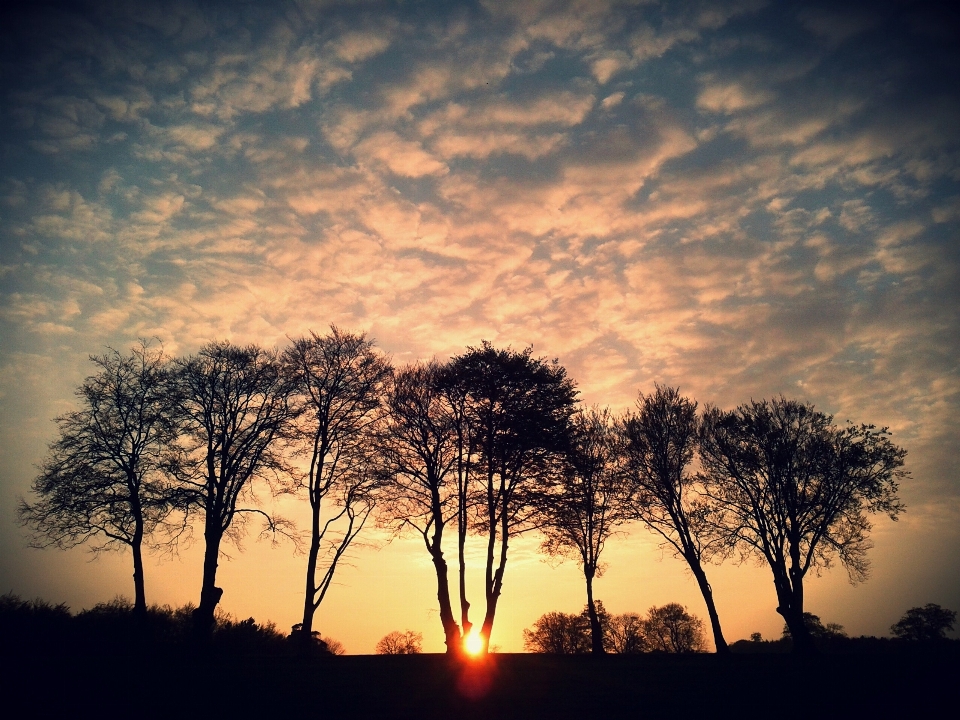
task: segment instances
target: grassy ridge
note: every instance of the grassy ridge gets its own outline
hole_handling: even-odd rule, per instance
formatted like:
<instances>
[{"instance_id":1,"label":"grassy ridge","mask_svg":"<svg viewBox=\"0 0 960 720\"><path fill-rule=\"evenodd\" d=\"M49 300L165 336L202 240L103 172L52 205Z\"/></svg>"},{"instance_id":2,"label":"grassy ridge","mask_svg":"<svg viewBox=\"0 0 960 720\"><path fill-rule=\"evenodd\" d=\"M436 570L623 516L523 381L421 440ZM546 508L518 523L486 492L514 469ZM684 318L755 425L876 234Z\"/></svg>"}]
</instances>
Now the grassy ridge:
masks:
<instances>
[{"instance_id":1,"label":"grassy ridge","mask_svg":"<svg viewBox=\"0 0 960 720\"><path fill-rule=\"evenodd\" d=\"M4 677L7 698L24 694L34 699L36 711L42 715L128 708L145 717L228 713L237 717L280 716L296 713L327 717L442 718L661 718L700 717L717 713L751 716L761 713L779 718L929 716L940 704L953 701L959 656L954 653L828 655L802 663L790 656L745 655L724 659L713 656L556 656L508 654L494 656L486 663L454 664L442 655L325 657L306 659L244 655L192 656L149 654L139 660L127 656L58 654L20 659Z\"/></svg>"},{"instance_id":2,"label":"grassy ridge","mask_svg":"<svg viewBox=\"0 0 960 720\"><path fill-rule=\"evenodd\" d=\"M272 625L221 618L210 641L199 647L189 638L189 609L154 608L145 623L135 624L128 604L117 600L71 616L67 608L8 596L0 598L0 687L8 703L24 708L29 716L230 717L416 718L420 720L491 718L698 718L712 715L787 718L932 717L955 703L955 683L960 674L960 642L907 643L878 639L854 639L807 661L782 653L743 653L724 658L713 655L609 655L604 657L496 654L481 662L456 663L442 655L306 657Z\"/></svg>"}]
</instances>

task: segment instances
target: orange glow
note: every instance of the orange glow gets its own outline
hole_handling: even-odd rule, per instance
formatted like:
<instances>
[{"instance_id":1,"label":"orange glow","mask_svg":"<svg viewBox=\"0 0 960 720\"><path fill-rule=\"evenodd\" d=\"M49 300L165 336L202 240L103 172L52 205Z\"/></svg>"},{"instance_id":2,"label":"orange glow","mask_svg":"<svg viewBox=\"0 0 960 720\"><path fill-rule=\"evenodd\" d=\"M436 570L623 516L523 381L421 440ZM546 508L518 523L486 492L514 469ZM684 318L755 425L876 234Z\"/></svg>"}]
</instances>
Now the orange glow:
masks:
<instances>
[{"instance_id":1,"label":"orange glow","mask_svg":"<svg viewBox=\"0 0 960 720\"><path fill-rule=\"evenodd\" d=\"M464 641L464 645L466 652L470 655L477 656L483 651L483 640L477 632L471 632Z\"/></svg>"}]
</instances>

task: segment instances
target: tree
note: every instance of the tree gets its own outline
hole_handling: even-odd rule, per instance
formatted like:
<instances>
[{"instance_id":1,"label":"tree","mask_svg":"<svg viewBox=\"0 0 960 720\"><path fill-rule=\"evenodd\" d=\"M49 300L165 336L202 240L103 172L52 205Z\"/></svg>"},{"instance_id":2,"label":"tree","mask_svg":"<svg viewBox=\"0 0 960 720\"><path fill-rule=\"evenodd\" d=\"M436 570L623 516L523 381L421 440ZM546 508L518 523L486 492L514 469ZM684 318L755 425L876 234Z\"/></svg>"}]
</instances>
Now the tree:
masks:
<instances>
[{"instance_id":1,"label":"tree","mask_svg":"<svg viewBox=\"0 0 960 720\"><path fill-rule=\"evenodd\" d=\"M238 542L244 530L244 519L254 513L266 519L267 530L285 532L286 523L255 506L254 481L264 481L273 492L286 490L282 480L290 471L277 442L289 439L290 425L297 412L290 400L291 387L280 367L276 353L265 350L255 345L237 346L226 341L206 344L195 356L177 360L174 380L176 411L183 441L184 461L175 469L181 485L181 501L187 512L199 512L203 519L205 544L200 602L194 614L197 633L206 636L214 627L214 613L223 591L215 585L222 540L227 537Z\"/></svg>"},{"instance_id":2,"label":"tree","mask_svg":"<svg viewBox=\"0 0 960 720\"><path fill-rule=\"evenodd\" d=\"M643 619L636 613L626 613L610 616L607 622L605 634L605 646L608 651L619 654L634 654L647 651L647 645L644 633Z\"/></svg>"},{"instance_id":3,"label":"tree","mask_svg":"<svg viewBox=\"0 0 960 720\"><path fill-rule=\"evenodd\" d=\"M891 631L896 638L913 641L933 641L945 639L948 631L952 630L956 619L957 612L943 608L939 605L930 603L922 607L915 607L908 609L898 622L891 626Z\"/></svg>"},{"instance_id":4,"label":"tree","mask_svg":"<svg viewBox=\"0 0 960 720\"><path fill-rule=\"evenodd\" d=\"M696 451L698 426L697 403L681 396L678 389L657 385L653 395L639 394L637 413L627 415L621 426L626 469L633 494L633 514L660 536L687 564L697 582L707 608L717 652L728 653L712 591L703 567L704 561L723 555L729 549L724 537L711 532L710 518L713 510L703 491L703 477L694 476L688 469Z\"/></svg>"},{"instance_id":5,"label":"tree","mask_svg":"<svg viewBox=\"0 0 960 720\"><path fill-rule=\"evenodd\" d=\"M453 614L448 575L448 566L441 547L447 523L464 516L462 505L467 499L455 477L455 470L463 461L461 436L458 430L458 417L440 386L443 369L438 362L407 366L395 373L387 393L387 420L378 439L378 451L391 480L385 485L381 512L382 522L399 532L412 527L422 538L433 563L437 579L437 593L441 622L448 654L460 654L463 649L463 637Z\"/></svg>"},{"instance_id":6,"label":"tree","mask_svg":"<svg viewBox=\"0 0 960 720\"><path fill-rule=\"evenodd\" d=\"M803 612L803 618L804 626L808 634L815 643L829 642L838 638L846 638L847 634L842 625L835 623L828 623L824 625L819 616L809 612ZM792 640L792 634L789 625L785 624L782 631L782 639L787 640Z\"/></svg>"},{"instance_id":7,"label":"tree","mask_svg":"<svg viewBox=\"0 0 960 720\"><path fill-rule=\"evenodd\" d=\"M467 449L477 455L469 467L476 478L478 516L474 526L488 536L484 583L486 606L480 633L484 650L488 649L498 601L502 590L510 536L532 527L532 485L556 469L567 444L569 419L574 411L577 391L559 363L531 358L532 348L519 352L497 349L484 340L480 348L469 348L465 354L452 359L449 369L453 384L463 399L467 426L471 430Z\"/></svg>"},{"instance_id":8,"label":"tree","mask_svg":"<svg viewBox=\"0 0 960 720\"><path fill-rule=\"evenodd\" d=\"M422 633L407 630L403 632L397 631L392 631L379 640L376 646L376 654L390 655L418 654L422 653Z\"/></svg>"},{"instance_id":9,"label":"tree","mask_svg":"<svg viewBox=\"0 0 960 720\"><path fill-rule=\"evenodd\" d=\"M330 637L326 637L320 641L326 649L327 653L337 656L342 656L346 654L346 650L343 644L339 641Z\"/></svg>"},{"instance_id":10,"label":"tree","mask_svg":"<svg viewBox=\"0 0 960 720\"><path fill-rule=\"evenodd\" d=\"M95 553L113 547L129 547L133 555L135 612L141 619L147 613L142 546L169 513L171 507L169 485L162 471L164 453L177 434L166 408L166 360L161 349L153 349L144 340L126 356L116 351L90 358L99 371L85 380L77 392L82 408L56 419L59 433L31 487L38 500L32 504L22 500L18 508L19 520L32 530L32 546L69 548L88 541Z\"/></svg>"},{"instance_id":11,"label":"tree","mask_svg":"<svg viewBox=\"0 0 960 720\"><path fill-rule=\"evenodd\" d=\"M673 653L684 653L705 652L707 647L702 620L687 612L685 607L677 603L669 603L661 607L652 606L643 624L643 634L649 650Z\"/></svg>"},{"instance_id":12,"label":"tree","mask_svg":"<svg viewBox=\"0 0 960 720\"><path fill-rule=\"evenodd\" d=\"M893 520L904 509L897 497L897 480L906 475L901 469L905 452L890 442L887 431L871 425L833 426L832 417L816 411L813 406L781 398L748 403L729 413L712 408L705 414L700 436L701 464L710 478L709 493L724 513L721 526L745 553L760 556L771 568L779 604L777 610L784 618L793 636L795 653L813 652L813 643L803 621L804 579L809 570L829 567L833 558L839 558L854 582L865 579L868 568L866 557L870 525L868 513L884 512Z\"/></svg>"},{"instance_id":13,"label":"tree","mask_svg":"<svg viewBox=\"0 0 960 720\"><path fill-rule=\"evenodd\" d=\"M604 650L604 634L594 601L593 580L603 574L600 558L607 541L629 517L627 503L628 495L620 465L616 436L609 411L595 408L576 412L571 425L571 436L566 455L566 461L556 477L546 479L545 488L537 497L539 519L537 523L544 537L541 547L550 556L574 556L583 571L586 585L587 603L586 608L591 630L591 645L593 654L602 654Z\"/></svg>"},{"instance_id":14,"label":"tree","mask_svg":"<svg viewBox=\"0 0 960 720\"><path fill-rule=\"evenodd\" d=\"M374 506L374 492L379 481L372 467L372 428L381 415L383 388L391 372L390 363L364 335L345 333L332 325L330 334L322 337L315 334L294 341L282 356L285 372L293 387L299 412L296 435L305 448L309 463L303 483L306 487L311 510L311 519L301 631L306 639L312 636L314 614L326 595L339 561L363 527ZM325 520L322 516L323 504L330 497L339 509ZM332 540L328 537L334 524L342 520L347 526ZM325 570L319 575L320 559L325 543L329 557Z\"/></svg>"},{"instance_id":15,"label":"tree","mask_svg":"<svg viewBox=\"0 0 960 720\"><path fill-rule=\"evenodd\" d=\"M591 652L590 625L589 618L583 614L571 614L560 612L548 612L541 616L534 624L532 629L523 629L524 651L537 653L556 654L581 654Z\"/></svg>"}]
</instances>

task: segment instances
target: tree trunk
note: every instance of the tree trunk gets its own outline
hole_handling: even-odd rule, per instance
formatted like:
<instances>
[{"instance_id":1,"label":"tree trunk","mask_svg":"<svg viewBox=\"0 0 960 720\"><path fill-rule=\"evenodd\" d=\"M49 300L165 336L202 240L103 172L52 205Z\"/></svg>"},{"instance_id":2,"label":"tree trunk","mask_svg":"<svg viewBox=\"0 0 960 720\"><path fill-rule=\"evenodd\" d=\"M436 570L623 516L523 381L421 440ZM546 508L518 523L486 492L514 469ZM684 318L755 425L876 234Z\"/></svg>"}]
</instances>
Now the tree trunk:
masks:
<instances>
[{"instance_id":1,"label":"tree trunk","mask_svg":"<svg viewBox=\"0 0 960 720\"><path fill-rule=\"evenodd\" d=\"M594 568L585 566L584 570L586 582L588 615L591 627L591 652L595 655L601 655L605 653L603 641L603 634L598 615L596 611L593 594L593 588Z\"/></svg>"},{"instance_id":2,"label":"tree trunk","mask_svg":"<svg viewBox=\"0 0 960 720\"><path fill-rule=\"evenodd\" d=\"M138 621L142 621L146 616L147 609L146 605L145 594L144 569L142 555L142 530L138 528L132 547L134 570L133 576L135 589L134 616Z\"/></svg>"},{"instance_id":3,"label":"tree trunk","mask_svg":"<svg viewBox=\"0 0 960 720\"><path fill-rule=\"evenodd\" d=\"M698 559L687 559L693 573L697 581L707 608L713 634L717 654L726 655L730 654L729 648L723 636L719 619L712 593L712 589L707 580L706 575Z\"/></svg>"},{"instance_id":4,"label":"tree trunk","mask_svg":"<svg viewBox=\"0 0 960 720\"><path fill-rule=\"evenodd\" d=\"M438 544L434 544L431 549L431 553L437 576L438 590L438 600L440 611L440 618L444 631L447 655L461 655L463 651L463 641L461 637L460 628L454 619L448 582L448 567Z\"/></svg>"},{"instance_id":5,"label":"tree trunk","mask_svg":"<svg viewBox=\"0 0 960 720\"><path fill-rule=\"evenodd\" d=\"M144 533L142 516L137 506L135 517L135 528L131 544L134 569L133 577L135 590L134 615L138 622L142 622L146 616L146 610L144 571L142 553L142 542Z\"/></svg>"},{"instance_id":6,"label":"tree trunk","mask_svg":"<svg viewBox=\"0 0 960 720\"><path fill-rule=\"evenodd\" d=\"M219 554L219 547L222 537L222 532L217 528L208 528L205 532L205 546L201 594L199 606L193 613L195 631L198 637L203 640L207 639L212 632L215 620L215 609L221 598L223 590L215 586Z\"/></svg>"},{"instance_id":7,"label":"tree trunk","mask_svg":"<svg viewBox=\"0 0 960 720\"><path fill-rule=\"evenodd\" d=\"M465 546L466 532L465 528L461 528L458 532L458 562L459 578L458 578L461 619L462 636L465 641L472 628L472 624L469 620L469 614L470 604L467 599L466 592L466 575Z\"/></svg>"},{"instance_id":8,"label":"tree trunk","mask_svg":"<svg viewBox=\"0 0 960 720\"><path fill-rule=\"evenodd\" d=\"M487 605L484 619L481 629L481 635L483 642L483 651L485 655L489 650L489 646L498 600L502 590L503 578L507 559L508 543L508 531L507 510L506 503L504 503L501 525L502 536L500 546L500 554L498 566L495 572L491 575L495 547L496 535L492 533L488 547L488 553L486 577L487 581L487 590L486 595Z\"/></svg>"},{"instance_id":9,"label":"tree trunk","mask_svg":"<svg viewBox=\"0 0 960 720\"><path fill-rule=\"evenodd\" d=\"M777 611L784 619L792 639L792 652L797 655L806 656L816 654L816 649L805 623L803 613L803 599L802 578L794 579L793 583L784 568L781 572L780 582L776 582L779 604Z\"/></svg>"},{"instance_id":10,"label":"tree trunk","mask_svg":"<svg viewBox=\"0 0 960 720\"><path fill-rule=\"evenodd\" d=\"M311 507L312 511L310 544L308 552L305 583L304 599L302 623L300 630L303 648L313 647L311 643L313 628L313 623L316 607L315 603L316 589L316 571L321 544L320 539L320 503L311 498Z\"/></svg>"}]
</instances>

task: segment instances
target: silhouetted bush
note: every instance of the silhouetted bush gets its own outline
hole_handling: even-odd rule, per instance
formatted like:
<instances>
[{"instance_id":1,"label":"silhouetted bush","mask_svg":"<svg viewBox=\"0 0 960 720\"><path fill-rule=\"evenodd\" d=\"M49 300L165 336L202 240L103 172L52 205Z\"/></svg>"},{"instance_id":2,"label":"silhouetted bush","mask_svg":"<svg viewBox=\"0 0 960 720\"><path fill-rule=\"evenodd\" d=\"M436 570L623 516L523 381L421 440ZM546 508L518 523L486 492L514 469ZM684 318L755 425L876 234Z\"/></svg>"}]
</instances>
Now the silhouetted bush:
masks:
<instances>
[{"instance_id":1,"label":"silhouetted bush","mask_svg":"<svg viewBox=\"0 0 960 720\"><path fill-rule=\"evenodd\" d=\"M62 642L69 634L72 617L68 607L63 604L54 605L41 599L25 600L14 594L8 593L0 597L0 646L8 649L28 647L43 649L53 647Z\"/></svg>"},{"instance_id":2,"label":"silhouetted bush","mask_svg":"<svg viewBox=\"0 0 960 720\"><path fill-rule=\"evenodd\" d=\"M124 597L118 597L72 615L66 605L53 605L41 600L26 601L13 594L0 596L0 636L4 650L11 653L47 653L59 651L74 651L108 653L114 651L128 652L131 648L178 651L190 649L195 641L192 619L194 607L191 603L178 608L167 605L149 607L144 618L136 617L133 603ZM221 612L216 618L215 626L205 651L214 653L271 655L289 653L289 643L272 622L259 624L252 617L240 622Z\"/></svg>"}]
</instances>

